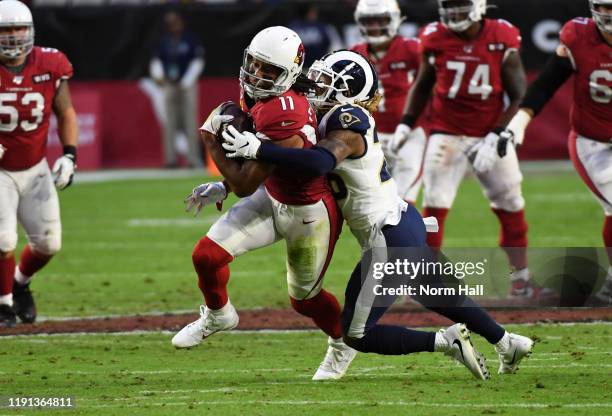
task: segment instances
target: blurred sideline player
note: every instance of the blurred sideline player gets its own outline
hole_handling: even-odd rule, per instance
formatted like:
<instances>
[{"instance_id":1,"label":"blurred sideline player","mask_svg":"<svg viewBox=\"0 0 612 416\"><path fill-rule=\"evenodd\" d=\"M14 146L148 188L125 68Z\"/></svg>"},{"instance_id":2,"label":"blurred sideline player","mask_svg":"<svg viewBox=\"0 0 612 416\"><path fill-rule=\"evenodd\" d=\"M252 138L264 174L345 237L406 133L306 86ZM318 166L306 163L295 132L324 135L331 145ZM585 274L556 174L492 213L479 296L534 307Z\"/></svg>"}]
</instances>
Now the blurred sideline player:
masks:
<instances>
[{"instance_id":1,"label":"blurred sideline player","mask_svg":"<svg viewBox=\"0 0 612 416\"><path fill-rule=\"evenodd\" d=\"M29 286L32 276L49 262L61 248L61 228L58 196L54 186L63 189L70 185L75 170L78 129L76 113L72 105L67 81L73 74L72 66L63 53L55 49L34 47L34 30L32 16L26 5L17 1L1 1L0 6L0 98L2 102L3 114L0 129L0 326L12 326L16 323L15 312L23 322L30 323L36 319L36 310ZM52 176L45 158L45 154L51 110L57 115L59 138L64 147L64 155L55 162ZM28 240L16 268L14 253L18 241L17 226L18 222L24 227Z\"/></svg>"},{"instance_id":2,"label":"blurred sideline player","mask_svg":"<svg viewBox=\"0 0 612 416\"><path fill-rule=\"evenodd\" d=\"M486 19L486 0L438 0L441 22L430 23L421 33L422 61L417 79L410 91L402 127L398 128L393 147L400 147L422 112L432 90L434 91L429 122L430 133L424 163L424 216L436 216L440 229L439 233L427 235L430 247L439 248L442 244L445 219L454 201L458 188L467 168L471 164L489 202L501 225L500 246L506 249L512 270L511 296L531 297L539 295L541 290L531 283L527 263L527 224L524 214L525 203L521 189L522 176L514 148L509 150L507 157L500 159L496 151L500 133L516 112L526 89L526 78L519 54L521 39L518 29L506 21ZM510 100L508 105L504 110L504 91Z\"/></svg>"},{"instance_id":3,"label":"blurred sideline player","mask_svg":"<svg viewBox=\"0 0 612 416\"><path fill-rule=\"evenodd\" d=\"M311 149L287 149L265 142L263 144L251 133L231 130L222 134L227 143L222 146L234 152L227 155L231 157L256 158L282 167L294 167L316 176L329 173L336 184L338 204L353 234L361 245L363 256L350 277L345 293L346 298L343 312L343 333L347 344L361 352L371 352L385 355L401 355L415 352L442 352L462 363L480 380L490 377L483 358L472 346L468 330L464 324L456 324L439 333L411 330L402 326L384 325L378 322L395 298L390 296L383 300L374 296L372 279L364 279L363 266L374 260L367 260L373 249L383 250L387 254L377 260L393 262L398 253L404 260L417 258L420 262L430 251L426 244L426 231L422 219L415 207L403 201L398 195L394 179L387 173L385 159L377 136L375 121L368 110L374 109L380 96L377 94L377 74L371 64L363 56L351 51L340 51L325 56L322 60L313 63L307 75L316 82L316 91L308 97L321 116L319 127L323 139ZM499 373L515 373L518 363L531 352L533 341L525 337L508 333L470 299L455 296L440 297L434 306L432 299L417 298L430 309L458 323L466 323L468 328L484 336L491 344L495 344L500 359ZM433 283L432 276L423 276L428 285ZM394 248L404 248L399 254Z\"/></svg>"},{"instance_id":4,"label":"blurred sideline player","mask_svg":"<svg viewBox=\"0 0 612 416\"><path fill-rule=\"evenodd\" d=\"M233 329L238 323L238 314L228 298L229 263L237 256L284 239L287 246L287 285L292 306L299 313L313 319L316 325L329 336L329 347L324 361L312 379L319 380L341 378L357 352L343 343L340 319L340 305L332 294L322 289L322 282L342 226L342 219L325 176L304 176L297 170L289 168L276 169L271 165L250 161L241 163L228 159L216 138L221 121L227 121L233 117L220 115L217 108L203 126L203 138L211 155L225 178L224 182L204 184L195 188L190 198L190 207L196 203L199 208L209 202L222 203L230 190L242 199L213 224L206 237L199 241L193 252L193 262L199 277L199 285L207 304L201 308L201 318L182 329L171 341L177 347L192 347L217 331ZM244 108L250 112L259 136L285 147L310 148L317 142L316 118L305 96L292 89L302 69L305 52L299 36L290 29L278 26L265 29L256 35L245 52L240 78Z\"/></svg>"},{"instance_id":5,"label":"blurred sideline player","mask_svg":"<svg viewBox=\"0 0 612 416\"><path fill-rule=\"evenodd\" d=\"M605 217L603 228L603 238L610 262L612 265L612 149L611 144L612 136L612 0L589 0L592 18L576 18L566 23L560 33L560 44L542 72L530 87L519 111L508 125L512 141L517 145L522 143L527 125L542 109L563 83L574 74L573 104L571 111L571 132L569 136L569 150L572 161L581 177L604 209ZM606 280L596 296L602 301L610 304L612 298L612 266L610 266ZM513 148L502 145L499 149L502 155Z\"/></svg>"},{"instance_id":6,"label":"blurred sideline player","mask_svg":"<svg viewBox=\"0 0 612 416\"><path fill-rule=\"evenodd\" d=\"M355 45L350 49L368 58L374 64L379 77L379 93L383 96L377 109L372 113L377 125L378 136L383 148L390 172L397 184L400 197L405 200L414 204L418 196L422 180L422 167L426 141L425 133L421 127L415 129L409 134L409 138L400 149L389 149L395 130L400 123L409 89L418 70L420 57L419 50L419 40L415 38L407 38L397 34L401 21L400 10L396 0L359 0L355 12L355 19L366 42Z\"/></svg>"}]
</instances>

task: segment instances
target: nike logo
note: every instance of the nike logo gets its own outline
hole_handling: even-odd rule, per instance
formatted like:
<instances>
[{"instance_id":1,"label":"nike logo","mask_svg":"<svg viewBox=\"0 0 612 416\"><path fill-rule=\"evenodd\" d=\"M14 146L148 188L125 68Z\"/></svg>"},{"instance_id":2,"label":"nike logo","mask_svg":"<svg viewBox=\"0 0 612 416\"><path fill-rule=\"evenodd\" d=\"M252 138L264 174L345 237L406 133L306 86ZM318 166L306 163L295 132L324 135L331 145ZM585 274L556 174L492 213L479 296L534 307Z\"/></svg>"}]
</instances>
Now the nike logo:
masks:
<instances>
[{"instance_id":1,"label":"nike logo","mask_svg":"<svg viewBox=\"0 0 612 416\"><path fill-rule=\"evenodd\" d=\"M458 344L457 345L460 351L463 362L465 362L464 354L463 351L461 343L458 339L455 339L452 345Z\"/></svg>"},{"instance_id":2,"label":"nike logo","mask_svg":"<svg viewBox=\"0 0 612 416\"><path fill-rule=\"evenodd\" d=\"M341 108L340 111L342 112L346 112L351 110L353 108L351 107L347 108Z\"/></svg>"},{"instance_id":3,"label":"nike logo","mask_svg":"<svg viewBox=\"0 0 612 416\"><path fill-rule=\"evenodd\" d=\"M239 148L241 149L247 147L249 144L250 143L246 143Z\"/></svg>"},{"instance_id":4,"label":"nike logo","mask_svg":"<svg viewBox=\"0 0 612 416\"><path fill-rule=\"evenodd\" d=\"M514 364L516 359L517 349L515 349L514 354L511 361L507 364L509 365L513 365Z\"/></svg>"},{"instance_id":5,"label":"nike logo","mask_svg":"<svg viewBox=\"0 0 612 416\"><path fill-rule=\"evenodd\" d=\"M295 123L293 122L295 121L283 121L280 123L281 127L284 127L289 126Z\"/></svg>"},{"instance_id":6,"label":"nike logo","mask_svg":"<svg viewBox=\"0 0 612 416\"><path fill-rule=\"evenodd\" d=\"M302 221L304 225L310 224L315 222L317 220L306 221L308 220L304 220Z\"/></svg>"}]
</instances>

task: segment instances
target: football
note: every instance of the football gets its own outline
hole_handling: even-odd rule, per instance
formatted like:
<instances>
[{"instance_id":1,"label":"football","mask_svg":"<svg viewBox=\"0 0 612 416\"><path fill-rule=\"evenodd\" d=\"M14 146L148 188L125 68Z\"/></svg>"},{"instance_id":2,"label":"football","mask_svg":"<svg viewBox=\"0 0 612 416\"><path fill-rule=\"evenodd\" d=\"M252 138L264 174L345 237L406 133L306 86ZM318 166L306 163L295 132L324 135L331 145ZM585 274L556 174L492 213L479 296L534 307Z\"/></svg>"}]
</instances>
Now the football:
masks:
<instances>
[{"instance_id":1,"label":"football","mask_svg":"<svg viewBox=\"0 0 612 416\"><path fill-rule=\"evenodd\" d=\"M223 141L222 132L230 125L236 128L240 132L246 131L255 132L253 121L250 115L242 110L239 105L238 105L232 101L228 101L221 104L220 114L225 115L231 115L235 118L232 121L222 124L217 135L217 139L222 142Z\"/></svg>"}]
</instances>

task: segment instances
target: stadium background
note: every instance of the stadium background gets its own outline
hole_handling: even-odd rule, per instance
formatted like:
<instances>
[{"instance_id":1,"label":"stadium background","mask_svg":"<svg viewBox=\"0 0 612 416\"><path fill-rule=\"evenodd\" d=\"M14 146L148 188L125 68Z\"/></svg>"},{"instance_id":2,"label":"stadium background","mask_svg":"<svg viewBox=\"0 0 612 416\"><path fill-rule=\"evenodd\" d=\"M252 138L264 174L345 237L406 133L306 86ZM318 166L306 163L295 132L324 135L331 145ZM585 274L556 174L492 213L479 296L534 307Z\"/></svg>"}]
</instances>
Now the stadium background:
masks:
<instances>
[{"instance_id":1,"label":"stadium background","mask_svg":"<svg viewBox=\"0 0 612 416\"><path fill-rule=\"evenodd\" d=\"M184 16L189 30L196 33L206 49L206 67L199 83L201 120L218 102L238 97L237 76L244 48L257 31L266 26L287 24L294 19L305 2L295 1L218 1L178 4L140 5L146 2L38 0L33 2L37 44L53 46L65 52L75 66L75 77L71 87L81 127L81 145L80 169L158 167L162 165L162 150L160 121L164 115L159 109L160 96L157 87L147 79L149 61L156 41L163 27L163 15L168 9L180 10ZM490 2L496 6L490 9L489 16L505 18L520 28L523 36L522 56L529 75L534 77L558 44L558 31L564 22L575 16L589 16L587 1L523 0L498 0ZM527 142L520 152L521 159L566 159L570 88L568 83L529 129ZM360 39L353 17L355 0L306 2L319 6L320 20L334 25L345 47L351 46ZM407 21L402 26L402 33L411 36L424 24L437 19L436 0L399 1ZM60 151L57 141L53 141L52 156Z\"/></svg>"},{"instance_id":2,"label":"stadium background","mask_svg":"<svg viewBox=\"0 0 612 416\"><path fill-rule=\"evenodd\" d=\"M39 322L6 330L0 338L0 396L74 397L77 406L70 415L243 414L433 414L574 415L609 415L612 404L610 393L611 324L611 308L498 309L492 313L510 329L538 340L535 353L512 378L494 375L489 383L476 383L451 362L434 354L387 357L360 354L342 382L315 384L309 380L327 348L325 335L312 329L312 323L291 310L286 292L284 246L280 243L246 255L233 262L229 293L241 316L240 330L213 336L197 349L175 351L169 342L174 332L193 320L202 301L191 262L191 249L220 214L208 207L197 220L184 213L182 200L194 185L209 180L202 171L131 171L83 173L93 169L162 167L160 115L155 105L155 86L146 76L149 58L162 25L162 15L170 8L182 10L190 29L198 33L206 49L207 65L199 85L201 118L220 100L237 99L237 75L244 47L256 31L270 24L288 24L301 2L292 1L223 1L171 4L132 0L32 0L37 44L61 48L75 65L75 79L70 83L81 129L79 167L74 185L61 194L64 248L32 283L39 310ZM522 163L530 243L534 247L601 247L601 209L567 159L560 162ZM489 0L499 6L489 15L508 19L522 29L524 49L522 55L532 77L557 45L557 29L568 19L589 14L586 0ZM448 220L445 244L449 247L497 247L498 226L475 180L465 180ZM566 85L533 126L520 158L566 159L567 117L570 85ZM353 237L344 231L324 283L341 300L346 280L360 253ZM348 46L356 39L352 15L354 1L319 1L321 19L334 25ZM402 304L384 320L410 326L437 328L449 322ZM434 0L401 1L409 32L437 17ZM472 337L495 373L496 354L480 337ZM52 144L50 162L60 149ZM230 196L226 210L236 199ZM19 248L25 244L21 231Z\"/></svg>"}]
</instances>

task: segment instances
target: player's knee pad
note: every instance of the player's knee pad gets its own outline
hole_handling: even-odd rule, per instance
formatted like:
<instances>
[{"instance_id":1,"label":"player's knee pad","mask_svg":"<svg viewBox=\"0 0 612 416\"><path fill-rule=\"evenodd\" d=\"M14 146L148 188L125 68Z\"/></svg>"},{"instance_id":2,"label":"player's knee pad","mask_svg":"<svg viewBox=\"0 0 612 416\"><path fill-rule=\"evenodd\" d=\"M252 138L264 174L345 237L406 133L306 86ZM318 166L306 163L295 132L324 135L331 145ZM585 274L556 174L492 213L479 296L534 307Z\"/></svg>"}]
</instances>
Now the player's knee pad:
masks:
<instances>
[{"instance_id":1,"label":"player's knee pad","mask_svg":"<svg viewBox=\"0 0 612 416\"><path fill-rule=\"evenodd\" d=\"M16 232L0 232L0 253L8 253L13 252L16 248L18 240L18 236Z\"/></svg>"},{"instance_id":2,"label":"player's knee pad","mask_svg":"<svg viewBox=\"0 0 612 416\"><path fill-rule=\"evenodd\" d=\"M215 269L223 266L231 262L233 258L229 253L215 242L207 237L204 237L197 243L192 253L192 260L196 270L205 269Z\"/></svg>"},{"instance_id":3,"label":"player's knee pad","mask_svg":"<svg viewBox=\"0 0 612 416\"><path fill-rule=\"evenodd\" d=\"M47 256L53 256L61 250L62 243L60 234L51 234L46 236L30 238L29 243L33 251L41 254Z\"/></svg>"},{"instance_id":4,"label":"player's knee pad","mask_svg":"<svg viewBox=\"0 0 612 416\"><path fill-rule=\"evenodd\" d=\"M440 188L434 187L427 187L426 185L423 196L424 206L431 207L439 208L450 209L453 201L451 196L447 193L441 192Z\"/></svg>"},{"instance_id":5,"label":"player's knee pad","mask_svg":"<svg viewBox=\"0 0 612 416\"><path fill-rule=\"evenodd\" d=\"M489 198L491 208L496 209L502 210L510 212L516 212L522 210L525 206L525 201L522 195L521 188L520 184L513 187L506 191L499 192L493 195L490 195Z\"/></svg>"}]
</instances>

